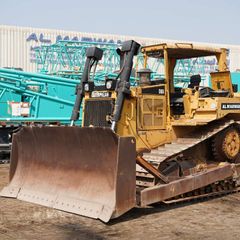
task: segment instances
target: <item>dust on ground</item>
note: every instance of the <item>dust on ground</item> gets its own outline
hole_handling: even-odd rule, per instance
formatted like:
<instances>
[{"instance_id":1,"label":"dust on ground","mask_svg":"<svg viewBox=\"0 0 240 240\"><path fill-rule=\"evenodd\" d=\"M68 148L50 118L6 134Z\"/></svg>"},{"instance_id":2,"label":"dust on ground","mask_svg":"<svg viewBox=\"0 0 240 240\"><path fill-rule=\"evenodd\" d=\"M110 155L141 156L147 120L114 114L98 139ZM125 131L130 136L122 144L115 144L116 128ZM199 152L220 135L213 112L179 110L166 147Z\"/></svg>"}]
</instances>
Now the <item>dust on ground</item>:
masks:
<instances>
[{"instance_id":1,"label":"dust on ground","mask_svg":"<svg viewBox=\"0 0 240 240\"><path fill-rule=\"evenodd\" d=\"M0 240L21 239L27 240L38 239L44 240L47 239L65 240L86 239L184 239L222 239L227 240L236 239L240 239L240 230L239 226L240 218L240 192L235 194L200 202L180 204L165 206L161 205L144 209L136 208L121 217L106 224L101 221L67 213L14 199L0 198ZM4 164L0 166L0 189L7 184L8 178L9 164Z\"/></svg>"}]
</instances>

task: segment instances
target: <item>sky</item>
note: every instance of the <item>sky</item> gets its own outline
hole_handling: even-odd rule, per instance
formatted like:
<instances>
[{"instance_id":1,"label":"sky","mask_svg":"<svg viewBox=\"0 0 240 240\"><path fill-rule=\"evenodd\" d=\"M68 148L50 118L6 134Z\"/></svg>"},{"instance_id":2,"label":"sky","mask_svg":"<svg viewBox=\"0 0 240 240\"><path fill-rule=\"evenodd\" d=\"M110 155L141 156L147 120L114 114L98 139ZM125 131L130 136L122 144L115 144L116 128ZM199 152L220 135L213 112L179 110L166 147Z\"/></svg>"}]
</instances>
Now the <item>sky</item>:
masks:
<instances>
[{"instance_id":1,"label":"sky","mask_svg":"<svg viewBox=\"0 0 240 240\"><path fill-rule=\"evenodd\" d=\"M14 0L0 0L1 4L0 24L7 25L12 25L28 27L48 28L83 32L113 34L137 36L143 37L167 39L193 41L214 43L235 44L240 44L240 0L137 0L123 0L119 1L109 0Z\"/></svg>"}]
</instances>

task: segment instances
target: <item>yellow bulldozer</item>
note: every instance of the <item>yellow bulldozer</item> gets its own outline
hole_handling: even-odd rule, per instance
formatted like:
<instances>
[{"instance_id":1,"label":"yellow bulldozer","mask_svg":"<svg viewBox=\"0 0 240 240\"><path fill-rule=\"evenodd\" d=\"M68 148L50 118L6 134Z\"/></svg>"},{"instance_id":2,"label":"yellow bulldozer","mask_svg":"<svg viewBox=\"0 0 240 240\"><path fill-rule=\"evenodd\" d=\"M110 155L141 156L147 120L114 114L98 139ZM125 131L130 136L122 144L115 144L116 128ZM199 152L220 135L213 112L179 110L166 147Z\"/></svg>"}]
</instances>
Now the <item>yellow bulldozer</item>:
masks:
<instances>
[{"instance_id":1,"label":"yellow bulldozer","mask_svg":"<svg viewBox=\"0 0 240 240\"><path fill-rule=\"evenodd\" d=\"M13 139L10 170L10 183L1 191L1 196L16 198L73 213L99 219L106 222L123 214L136 206L142 207L160 202L171 202L238 191L240 167L240 135L240 98L231 82L231 76L227 66L227 50L203 47L190 44L160 44L141 47L144 58L144 69L139 70L139 80L137 85L131 86L130 79L134 57L139 53L140 45L132 40L125 42L117 51L120 56L120 69L115 79L107 78L104 85L98 86L91 79L97 64L102 57L102 50L95 47L88 48L87 57L81 81L76 90L76 100L71 119L71 126L34 126L24 127L14 135ZM190 76L188 87L174 87L174 68L179 59L215 56L218 62L218 71L211 73L211 88L201 86L201 75ZM151 70L146 68L151 58L164 59L164 76L157 79L151 79ZM80 106L83 106L83 127L73 125L79 117Z\"/></svg>"}]
</instances>

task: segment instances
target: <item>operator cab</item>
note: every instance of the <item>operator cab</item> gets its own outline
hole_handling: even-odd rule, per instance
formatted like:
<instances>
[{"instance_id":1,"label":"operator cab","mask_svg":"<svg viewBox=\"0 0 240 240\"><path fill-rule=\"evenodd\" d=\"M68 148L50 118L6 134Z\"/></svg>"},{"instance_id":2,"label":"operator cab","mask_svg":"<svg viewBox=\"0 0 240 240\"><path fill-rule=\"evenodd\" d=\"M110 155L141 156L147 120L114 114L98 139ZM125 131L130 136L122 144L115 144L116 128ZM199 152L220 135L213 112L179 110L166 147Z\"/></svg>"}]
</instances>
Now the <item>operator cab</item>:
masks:
<instances>
[{"instance_id":1,"label":"operator cab","mask_svg":"<svg viewBox=\"0 0 240 240\"><path fill-rule=\"evenodd\" d=\"M191 96L195 95L196 99L210 97L231 96L233 91L231 84L230 73L227 69L227 63L226 59L227 53L227 49L218 49L208 48L201 46L195 46L192 44L183 43L165 44L167 43L142 47L142 51L144 58L144 67L147 68L149 62L154 61L150 59L154 59L163 60L163 69L164 80L170 104L170 111L172 116L184 115L185 113L186 104L192 100ZM182 79L177 76L175 76L174 71L178 61L194 59L202 57L209 57L210 55L217 58L219 72L211 73L212 87L202 87L202 76L199 74L193 75L186 79ZM185 82L185 84L176 85L176 79L181 80L178 82ZM185 66L183 63L183 69Z\"/></svg>"},{"instance_id":2,"label":"operator cab","mask_svg":"<svg viewBox=\"0 0 240 240\"><path fill-rule=\"evenodd\" d=\"M170 105L173 115L179 115L184 114L183 95L184 97L185 92L184 91L185 87L174 86L174 90L175 91L170 94ZM153 71L152 71L148 68L144 69L140 69L137 73L138 73L139 81L139 86L144 87L162 84L166 84L166 82L164 78L153 79L151 75L152 75ZM201 76L199 74L195 75L192 75L189 80L186 87L192 89L192 91L198 91L200 87L201 80Z\"/></svg>"}]
</instances>

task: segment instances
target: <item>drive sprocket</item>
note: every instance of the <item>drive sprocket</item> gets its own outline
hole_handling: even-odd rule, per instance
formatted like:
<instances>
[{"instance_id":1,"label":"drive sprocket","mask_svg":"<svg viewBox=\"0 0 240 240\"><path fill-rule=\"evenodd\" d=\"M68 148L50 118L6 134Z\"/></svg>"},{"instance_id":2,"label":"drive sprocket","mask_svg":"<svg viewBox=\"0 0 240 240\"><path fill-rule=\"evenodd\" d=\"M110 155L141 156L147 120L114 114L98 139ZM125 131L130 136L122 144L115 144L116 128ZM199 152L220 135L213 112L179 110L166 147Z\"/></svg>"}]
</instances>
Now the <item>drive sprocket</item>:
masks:
<instances>
[{"instance_id":1,"label":"drive sprocket","mask_svg":"<svg viewBox=\"0 0 240 240\"><path fill-rule=\"evenodd\" d=\"M239 130L236 126L232 126L219 133L213 138L212 145L213 154L216 160L219 161L226 161L233 162L235 163L240 161L240 134Z\"/></svg>"}]
</instances>

